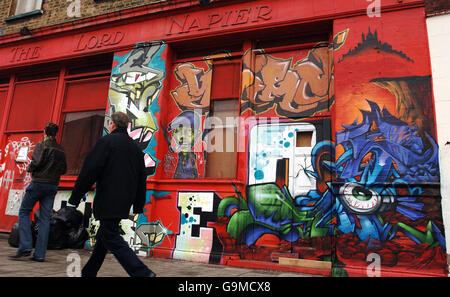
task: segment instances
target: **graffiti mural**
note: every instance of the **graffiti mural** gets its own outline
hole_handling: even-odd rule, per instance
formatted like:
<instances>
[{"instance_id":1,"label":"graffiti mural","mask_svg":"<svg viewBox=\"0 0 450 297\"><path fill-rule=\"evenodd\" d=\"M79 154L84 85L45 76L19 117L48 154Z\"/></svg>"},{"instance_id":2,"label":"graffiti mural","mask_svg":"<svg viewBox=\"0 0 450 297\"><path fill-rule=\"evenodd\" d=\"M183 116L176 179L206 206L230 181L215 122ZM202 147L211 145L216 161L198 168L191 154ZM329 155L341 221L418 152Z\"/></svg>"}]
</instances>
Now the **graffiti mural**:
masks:
<instances>
[{"instance_id":1,"label":"graffiti mural","mask_svg":"<svg viewBox=\"0 0 450 297\"><path fill-rule=\"evenodd\" d=\"M421 186L421 182L439 181L437 145L428 133L423 140L418 134L416 126L412 126L394 117L385 109L381 110L374 102L369 102L371 110L363 113L363 123L346 127L336 135L337 143L344 146L345 152L336 162L336 171L338 179L345 182L339 189L340 202L346 208L346 212L356 214L356 218L347 215L346 220L340 220L341 224L336 227L342 231L347 230L355 230L360 240L373 239L384 241L392 239L398 231L389 222L384 223L375 215L388 211L394 211L406 217L413 222L426 217L425 204L421 202L420 196L424 191ZM434 222L429 220L433 231L432 244L439 244L445 249L442 233ZM422 243L415 233L408 230L401 230L416 243ZM401 197L399 191L403 191Z\"/></svg>"},{"instance_id":2,"label":"graffiti mural","mask_svg":"<svg viewBox=\"0 0 450 297\"><path fill-rule=\"evenodd\" d=\"M158 97L161 91L163 84L162 82L165 76L165 66L164 53L166 45L160 42L148 43L144 43L136 44L132 50L122 55L116 53L114 60L119 63L112 70L109 94L108 98L109 102L109 110L105 122L105 130L108 127L107 122L111 113L119 111L127 113L131 120L128 130L129 135L138 143L145 154L145 162L148 175L154 175L158 161L156 158L154 149L156 142L154 135L159 130L155 114L160 111L158 104Z\"/></svg>"},{"instance_id":3,"label":"graffiti mural","mask_svg":"<svg viewBox=\"0 0 450 297\"><path fill-rule=\"evenodd\" d=\"M220 202L217 215L226 230L218 235L224 245L224 253L240 250L241 257L269 261L281 254L288 254L292 257L333 262L333 275L351 275L356 267L367 267L370 257L377 254L384 269L425 269L438 273L446 268L446 250L440 205L438 148L435 140L434 117L431 101L431 76L397 76L381 77L377 73L357 77L361 82L348 85L348 89L353 88L352 101L342 101L335 107L343 110L337 121L335 139L321 137L310 142L308 150L304 151L301 160L289 146L298 146L299 127L310 125L310 121L258 125L249 128L249 144L248 183L244 193L235 188L235 194L224 197ZM415 60L386 42L381 42L377 34L368 32L357 46L341 57L340 62L372 54L373 45L379 46L375 52L395 56L396 61L414 64ZM259 83L261 90L253 94L251 105L255 111L264 98L263 84ZM305 175L305 179L295 180L299 172ZM272 59L271 63L277 62L280 70L282 61ZM350 35L352 31L345 29L341 34ZM324 131L323 126L310 131ZM273 108L274 104L270 103L263 107ZM269 109L260 109L262 116ZM280 107L275 106L276 111L280 115ZM268 98L277 96L270 92ZM333 47L339 50L343 44ZM359 100L354 94L362 94Z\"/></svg>"},{"instance_id":4,"label":"graffiti mural","mask_svg":"<svg viewBox=\"0 0 450 297\"><path fill-rule=\"evenodd\" d=\"M314 180L314 187L309 183L310 189L306 191L302 190L294 197L288 187L289 167L283 159L279 159L276 166L277 177L275 181L252 184L247 186L245 196L236 189L236 195L227 197L221 200L218 211L218 218L227 218L227 232L240 244L244 244L249 247L256 245L259 240L268 234L274 235L280 240L280 244L271 252L278 252L282 251L283 242L288 244L288 252L293 247L291 244L302 246L306 243L301 240L309 240L313 238L322 238L333 235L333 218L329 215L333 203L332 199L333 195L331 187L330 173L333 167L332 159L334 152L330 141L319 141L311 151L310 160L310 166L302 169L309 179ZM330 255L330 246L317 247L315 258ZM302 123L296 123L294 127L301 127Z\"/></svg>"},{"instance_id":5,"label":"graffiti mural","mask_svg":"<svg viewBox=\"0 0 450 297\"><path fill-rule=\"evenodd\" d=\"M152 249L163 243L164 239L173 232L166 227L162 222L158 220L154 222L149 221L152 198L157 199L168 196L171 192L148 190L143 214L130 214L129 218L120 220L121 235L128 244L138 255L149 256ZM86 200L81 202L77 209L83 214L83 225L88 232L89 238L85 243L86 248L91 249L94 247L96 240L95 238L100 224L100 222L94 218L92 208L94 197L94 192L88 192L86 196ZM71 194L71 191L58 191L55 197L53 209L56 211L65 206Z\"/></svg>"},{"instance_id":6,"label":"graffiti mural","mask_svg":"<svg viewBox=\"0 0 450 297\"><path fill-rule=\"evenodd\" d=\"M440 180L438 150L435 138L434 117L429 70L423 60L422 47L413 48L414 39L403 38L401 43L394 37L388 38L393 32L381 31L381 27L373 25L362 28L356 27L349 30L348 38L349 46L342 47L335 68L337 74L347 73L346 80L341 79L335 83L341 92L341 98L336 100L336 110L340 111L336 118L335 144L331 144L335 152L333 191L335 195L329 218L335 218L335 266L337 274L352 275L361 267L369 264L366 259L375 253L379 258L383 271L426 270L435 273L442 273L446 266L445 253L446 249L440 202L439 184ZM385 66L377 68L383 62Z\"/></svg>"},{"instance_id":7,"label":"graffiti mural","mask_svg":"<svg viewBox=\"0 0 450 297\"><path fill-rule=\"evenodd\" d=\"M332 60L330 59L331 51L327 43L319 43L313 49L309 51L306 57L294 63L291 58L277 58L262 51L248 50L243 58L243 77L241 103L243 112L247 109L254 110L258 115L274 107L279 116L290 117L303 117L310 116L319 111L327 110L334 100Z\"/></svg>"},{"instance_id":8,"label":"graffiti mural","mask_svg":"<svg viewBox=\"0 0 450 297\"><path fill-rule=\"evenodd\" d=\"M180 83L181 84L171 91L171 94L178 106L181 110L190 109L200 109L207 111L210 104L211 83L212 75L212 71L211 64L208 59L205 59L205 63L207 67L206 72L202 67L197 67L191 63L182 63L177 66L174 72Z\"/></svg>"},{"instance_id":9,"label":"graffiti mural","mask_svg":"<svg viewBox=\"0 0 450 297\"><path fill-rule=\"evenodd\" d=\"M268 50L249 50L242 56L241 114L253 116L241 128L247 138L246 150L238 155L242 163L239 179L227 181L185 182L161 181L160 188L170 187L170 191L148 191L145 213L122 222L123 236L136 252L143 255L161 255L178 259L222 264L237 258L274 263L283 255L293 258L332 262L333 275L363 275L375 254L379 259L383 271L425 270L440 273L445 265L445 239L440 204L439 181L439 167L429 73L420 70L418 55L400 44L383 41L378 29L364 28L363 34L354 34L354 27L338 29L332 44L320 43L313 48L273 53ZM204 123L209 116L211 88L214 69L209 59L174 65L167 111L161 130L168 143L160 155L165 155L162 171L167 179L201 179L204 175ZM159 130L155 115L158 110L151 107L161 89L165 71L151 64L161 52L162 47L145 51L138 48L115 59L119 62L114 73L110 96L110 111L126 101L126 112L143 111L149 120L145 129L137 121L130 126L130 134L152 148L150 134ZM391 71L388 64L379 68L373 67L386 59L398 67ZM98 227L91 219L92 236ZM127 101L111 100L115 95ZM336 72L342 74L337 81L334 76ZM340 90L335 98L334 85Z\"/></svg>"},{"instance_id":10,"label":"graffiti mural","mask_svg":"<svg viewBox=\"0 0 450 297\"><path fill-rule=\"evenodd\" d=\"M35 144L29 137L25 136L16 140L10 139L4 149L1 158L3 162L0 165L1 170L0 185L0 193L4 195L7 194L7 201L5 211L5 215L18 216L19 208L27 187L31 182L31 174L26 171L31 161L31 155L34 148Z\"/></svg>"},{"instance_id":11,"label":"graffiti mural","mask_svg":"<svg viewBox=\"0 0 450 297\"><path fill-rule=\"evenodd\" d=\"M164 173L172 178L181 179L197 179L204 176L205 158L206 136L208 132L208 118L210 111L210 100L212 83L213 67L213 59L218 57L222 58L228 55L227 53L202 57L202 61L190 62L184 62L176 65L173 71L177 86L171 90L170 94L176 104L177 110L182 111L173 113L173 118L167 125L167 129L164 131L166 139L169 145L169 152L165 155L164 168Z\"/></svg>"},{"instance_id":12,"label":"graffiti mural","mask_svg":"<svg viewBox=\"0 0 450 297\"><path fill-rule=\"evenodd\" d=\"M176 242L175 249L173 253L173 258L209 263L218 263L222 252L222 247L217 237L216 230L208 226L208 221L215 222L219 198L214 192L178 192L178 207L180 211L180 228L179 233L176 238Z\"/></svg>"},{"instance_id":13,"label":"graffiti mural","mask_svg":"<svg viewBox=\"0 0 450 297\"><path fill-rule=\"evenodd\" d=\"M347 127L337 134L337 143L346 147L346 152L334 163L335 143L328 141L322 141L316 144L312 150L311 168L305 170L310 177L315 179L319 186L303 194L293 196L286 183L273 182L248 185L245 195L236 190L236 195L223 198L220 203L218 211L218 218L228 218L226 232L240 244L250 247L257 245L258 240L268 234L274 235L282 242L287 242L299 247L305 244L305 240L316 238L331 244L330 237L340 234L349 235L356 242L364 243L364 254L369 250L381 251L381 259L385 260L385 243L390 247L402 248L392 243L405 236L411 240L411 244L419 245L421 249L430 251L421 255L416 249L417 263L440 262L442 257L434 258L446 247L438 210L432 208L433 199L423 196L425 191L420 185L410 185L412 180L428 182L438 179L437 171L437 145L429 135L423 139L417 135L417 129L394 117L386 110L381 111L375 103L371 102L371 111L363 111L363 120L362 124ZM324 259L323 256L331 256L333 246L327 248L316 247L315 255L307 255L315 259ZM333 184L330 179L330 172L336 173L336 180ZM412 178L411 174L419 170L422 175ZM348 249L343 248L344 258Z\"/></svg>"},{"instance_id":14,"label":"graffiti mural","mask_svg":"<svg viewBox=\"0 0 450 297\"><path fill-rule=\"evenodd\" d=\"M178 179L198 179L199 177L197 162L197 156L195 150L195 146L202 134L201 125L201 115L198 115L194 110L185 110L170 122L167 129L168 136L171 131L172 135L168 140L170 144L169 147L169 152L177 154L176 163L176 167L174 171L173 178Z\"/></svg>"}]
</instances>

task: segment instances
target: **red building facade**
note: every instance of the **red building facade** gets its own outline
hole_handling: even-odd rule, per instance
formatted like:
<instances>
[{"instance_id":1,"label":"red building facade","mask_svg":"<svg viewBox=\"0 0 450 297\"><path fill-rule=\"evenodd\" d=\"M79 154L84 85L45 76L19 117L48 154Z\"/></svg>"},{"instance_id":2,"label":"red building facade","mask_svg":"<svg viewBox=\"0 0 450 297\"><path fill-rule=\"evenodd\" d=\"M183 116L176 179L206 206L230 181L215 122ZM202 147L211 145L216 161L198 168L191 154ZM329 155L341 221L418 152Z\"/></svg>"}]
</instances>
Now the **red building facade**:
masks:
<instances>
[{"instance_id":1,"label":"red building facade","mask_svg":"<svg viewBox=\"0 0 450 297\"><path fill-rule=\"evenodd\" d=\"M170 1L91 18L82 23L68 23L40 29L31 39L9 34L0 41L1 182L0 193L0 230L7 233L17 220L17 207L30 178L26 171L34 145L42 138L42 129L47 121L54 121L62 127L58 137L68 153L69 173L62 178L54 209L63 205L80 169L83 159L96 139L101 136L111 113L119 110L130 114L129 135L138 142L145 154L148 175L145 213L123 221L123 229L131 246L140 254L228 265L260 267L301 271L330 275L367 276L447 275L445 238L441 209L439 166L429 55L423 1L384 1L381 7L370 7L367 1L343 1L264 0L260 1L215 1L202 7L195 1ZM89 222L88 227L95 234L95 221L90 219L93 190L82 209ZM298 266L283 265L283 261L303 263ZM317 262L321 268L304 267Z\"/></svg>"}]
</instances>

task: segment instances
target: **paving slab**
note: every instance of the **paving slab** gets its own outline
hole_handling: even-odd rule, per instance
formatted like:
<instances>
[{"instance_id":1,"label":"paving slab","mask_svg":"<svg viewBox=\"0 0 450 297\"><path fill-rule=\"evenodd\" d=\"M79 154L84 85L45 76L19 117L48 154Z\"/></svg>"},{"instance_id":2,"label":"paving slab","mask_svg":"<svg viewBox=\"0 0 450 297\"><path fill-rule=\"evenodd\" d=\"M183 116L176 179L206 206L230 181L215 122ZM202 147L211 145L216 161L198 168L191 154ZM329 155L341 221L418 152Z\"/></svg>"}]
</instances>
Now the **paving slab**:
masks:
<instances>
[{"instance_id":1,"label":"paving slab","mask_svg":"<svg viewBox=\"0 0 450 297\"><path fill-rule=\"evenodd\" d=\"M46 261L41 263L30 261L26 258L19 260L11 260L8 256L15 254L17 249L8 244L9 233L0 233L0 277L64 277L73 276L75 259L78 259L81 267L86 263L90 256L91 251L84 249L47 250ZM258 269L254 269L234 267L229 267L224 265L193 262L174 259L165 259L150 257L140 257L141 260L160 277L179 277L183 278L206 277L309 277L313 275L299 273ZM107 254L104 262L98 274L99 277L128 277L128 275L112 254Z\"/></svg>"}]
</instances>

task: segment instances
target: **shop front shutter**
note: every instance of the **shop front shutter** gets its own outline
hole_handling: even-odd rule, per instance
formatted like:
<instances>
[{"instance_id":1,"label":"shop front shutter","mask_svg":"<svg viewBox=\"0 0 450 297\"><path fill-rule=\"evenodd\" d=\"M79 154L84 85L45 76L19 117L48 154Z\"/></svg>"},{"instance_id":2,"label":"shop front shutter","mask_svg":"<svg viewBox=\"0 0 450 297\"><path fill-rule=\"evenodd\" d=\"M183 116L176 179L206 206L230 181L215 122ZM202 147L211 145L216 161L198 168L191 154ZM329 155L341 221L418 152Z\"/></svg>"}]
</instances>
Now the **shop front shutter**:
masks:
<instances>
[{"instance_id":1,"label":"shop front shutter","mask_svg":"<svg viewBox=\"0 0 450 297\"><path fill-rule=\"evenodd\" d=\"M57 84L57 79L47 79L47 80L24 82L17 83L14 90L12 105L7 124L7 132L32 131L42 130L51 119L51 115L53 107Z\"/></svg>"}]
</instances>

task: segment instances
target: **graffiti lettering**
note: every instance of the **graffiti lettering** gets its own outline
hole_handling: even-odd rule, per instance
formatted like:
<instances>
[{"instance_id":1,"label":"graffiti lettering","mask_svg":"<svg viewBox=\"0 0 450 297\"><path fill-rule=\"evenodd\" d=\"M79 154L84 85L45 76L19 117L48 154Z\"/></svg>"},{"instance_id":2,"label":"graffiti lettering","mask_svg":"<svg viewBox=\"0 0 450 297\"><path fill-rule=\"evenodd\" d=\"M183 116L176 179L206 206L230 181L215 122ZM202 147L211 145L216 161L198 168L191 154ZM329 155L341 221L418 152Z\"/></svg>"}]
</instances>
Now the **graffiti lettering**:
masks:
<instances>
[{"instance_id":1,"label":"graffiti lettering","mask_svg":"<svg viewBox=\"0 0 450 297\"><path fill-rule=\"evenodd\" d=\"M8 170L6 170L2 178L2 185L7 191L10 188L13 183L14 179L14 171Z\"/></svg>"},{"instance_id":2,"label":"graffiti lettering","mask_svg":"<svg viewBox=\"0 0 450 297\"><path fill-rule=\"evenodd\" d=\"M306 58L297 62L291 67L292 59L287 59L277 58L260 51L248 51L243 58L243 85L242 100L243 112L248 108L252 108L257 113L263 112L271 108L276 104L276 109L279 115L291 117L305 115L311 115L316 112L327 109L329 102L334 98L332 66L330 62L330 51L328 47L318 46L310 51Z\"/></svg>"},{"instance_id":3,"label":"graffiti lettering","mask_svg":"<svg viewBox=\"0 0 450 297\"><path fill-rule=\"evenodd\" d=\"M153 223L142 224L136 228L135 233L141 241L141 245L145 248L151 248L158 245L162 242L166 235L172 233L168 230L159 222Z\"/></svg>"},{"instance_id":4,"label":"graffiti lettering","mask_svg":"<svg viewBox=\"0 0 450 297\"><path fill-rule=\"evenodd\" d=\"M216 197L214 192L195 193L193 192L178 192L178 206L180 210L180 232L176 238L176 247L173 256L176 259L193 260L206 263L211 262L211 256L214 256L214 252L218 245L215 233L215 229L206 227L208 220L213 220L215 216L215 209L218 204L218 197Z\"/></svg>"},{"instance_id":5,"label":"graffiti lettering","mask_svg":"<svg viewBox=\"0 0 450 297\"><path fill-rule=\"evenodd\" d=\"M381 17L381 0L373 0L373 1L373 2L369 4L366 10L367 12L368 17L372 18L375 17ZM368 1L366 2L371 2L372 0L366 0Z\"/></svg>"},{"instance_id":6,"label":"graffiti lettering","mask_svg":"<svg viewBox=\"0 0 450 297\"><path fill-rule=\"evenodd\" d=\"M212 73L211 69L206 70L196 67L190 63L182 63L176 67L175 73L178 79L181 83L181 85L171 92L171 94L180 108L183 109L199 109L208 107L210 103L210 94Z\"/></svg>"}]
</instances>

